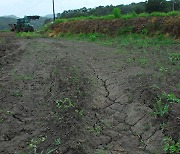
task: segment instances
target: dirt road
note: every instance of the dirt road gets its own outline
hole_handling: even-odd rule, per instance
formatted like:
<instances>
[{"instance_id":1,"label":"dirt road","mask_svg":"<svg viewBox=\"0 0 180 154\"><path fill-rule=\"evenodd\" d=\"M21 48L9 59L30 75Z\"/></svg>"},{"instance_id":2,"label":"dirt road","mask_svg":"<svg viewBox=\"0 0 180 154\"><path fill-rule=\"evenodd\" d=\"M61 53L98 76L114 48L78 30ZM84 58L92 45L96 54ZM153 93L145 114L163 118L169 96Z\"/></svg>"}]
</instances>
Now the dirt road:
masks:
<instances>
[{"instance_id":1,"label":"dirt road","mask_svg":"<svg viewBox=\"0 0 180 154\"><path fill-rule=\"evenodd\" d=\"M95 153L128 154L158 153L162 153L164 135L163 130L159 128L155 119L151 114L152 110L144 101L153 101L153 93L148 92L146 84L151 82L149 78L154 70L145 68L140 65L128 65L121 54L116 54L116 49L102 46L92 43L71 41L48 38L17 38L11 35L1 35L0 36L3 40L0 45L0 153L4 154L25 153L38 153L91 154Z\"/></svg>"}]
</instances>

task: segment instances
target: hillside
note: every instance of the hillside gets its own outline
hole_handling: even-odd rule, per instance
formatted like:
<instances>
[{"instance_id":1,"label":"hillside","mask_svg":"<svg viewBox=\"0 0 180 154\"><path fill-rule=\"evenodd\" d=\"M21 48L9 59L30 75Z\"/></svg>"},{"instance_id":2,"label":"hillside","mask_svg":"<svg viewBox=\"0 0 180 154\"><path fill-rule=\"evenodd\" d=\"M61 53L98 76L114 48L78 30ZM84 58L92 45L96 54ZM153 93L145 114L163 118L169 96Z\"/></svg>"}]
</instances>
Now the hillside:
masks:
<instances>
[{"instance_id":1,"label":"hillside","mask_svg":"<svg viewBox=\"0 0 180 154\"><path fill-rule=\"evenodd\" d=\"M17 22L16 21L16 19L14 18L4 17L0 17L0 30L9 30L9 28L8 24L13 23Z\"/></svg>"}]
</instances>

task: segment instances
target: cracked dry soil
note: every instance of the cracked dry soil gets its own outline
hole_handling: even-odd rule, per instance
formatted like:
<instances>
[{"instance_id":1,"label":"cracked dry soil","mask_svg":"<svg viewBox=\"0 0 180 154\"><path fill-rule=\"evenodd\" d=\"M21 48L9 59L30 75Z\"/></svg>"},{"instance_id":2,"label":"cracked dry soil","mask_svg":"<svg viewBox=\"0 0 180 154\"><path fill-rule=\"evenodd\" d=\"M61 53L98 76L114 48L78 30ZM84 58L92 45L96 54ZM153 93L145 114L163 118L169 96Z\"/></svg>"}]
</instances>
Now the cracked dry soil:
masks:
<instances>
[{"instance_id":1,"label":"cracked dry soil","mask_svg":"<svg viewBox=\"0 0 180 154\"><path fill-rule=\"evenodd\" d=\"M4 154L27 153L48 153L71 154L93 154L97 153L110 154L131 154L162 153L164 135L162 130L158 127L153 116L150 114L152 110L147 104L143 102L141 95L146 89L142 90L143 85L138 82L141 76L149 77L152 73L152 69L146 69L140 66L125 67L122 55L116 55L113 48L105 47L92 43L71 41L46 38L36 38L32 39L16 38L13 34L5 35L0 34L6 41L0 45L0 153ZM57 102L63 102L70 103L65 107L61 106L57 108ZM142 81L147 82L145 77ZM141 94L137 94L139 89Z\"/></svg>"}]
</instances>

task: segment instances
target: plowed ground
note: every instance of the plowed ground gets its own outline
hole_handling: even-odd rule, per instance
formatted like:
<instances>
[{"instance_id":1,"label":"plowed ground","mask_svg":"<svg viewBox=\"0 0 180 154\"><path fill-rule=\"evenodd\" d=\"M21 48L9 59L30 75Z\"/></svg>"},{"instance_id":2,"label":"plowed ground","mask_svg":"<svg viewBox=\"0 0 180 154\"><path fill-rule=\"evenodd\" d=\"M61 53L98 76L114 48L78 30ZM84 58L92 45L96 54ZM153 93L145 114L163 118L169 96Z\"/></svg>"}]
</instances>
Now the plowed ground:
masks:
<instances>
[{"instance_id":1,"label":"plowed ground","mask_svg":"<svg viewBox=\"0 0 180 154\"><path fill-rule=\"evenodd\" d=\"M123 49L119 49L107 47L101 46L94 43L70 41L50 38L34 38L29 39L21 38L16 38L12 33L1 33L0 36L2 40L0 44L0 153L4 154L25 153L40 153L79 154L91 154L95 153L112 154L162 153L164 144L163 139L167 136L172 136L174 140L178 141L180 121L179 114L180 104L174 103L170 104L170 110L165 116L156 118L151 114L153 111L153 105L161 92L172 93L179 97L179 72L176 68L173 72L161 72L154 64L154 60L158 58L167 62L167 66L171 69L171 63L159 53L148 52L149 64L146 64L142 61L138 62L134 62L142 52L140 48L129 47ZM166 52L167 51L180 52L180 45L160 47L158 50ZM131 52L136 52L137 56L129 60L128 54L120 51L126 49L131 56ZM175 65L179 67L179 60ZM146 50L152 52L152 48Z\"/></svg>"}]
</instances>

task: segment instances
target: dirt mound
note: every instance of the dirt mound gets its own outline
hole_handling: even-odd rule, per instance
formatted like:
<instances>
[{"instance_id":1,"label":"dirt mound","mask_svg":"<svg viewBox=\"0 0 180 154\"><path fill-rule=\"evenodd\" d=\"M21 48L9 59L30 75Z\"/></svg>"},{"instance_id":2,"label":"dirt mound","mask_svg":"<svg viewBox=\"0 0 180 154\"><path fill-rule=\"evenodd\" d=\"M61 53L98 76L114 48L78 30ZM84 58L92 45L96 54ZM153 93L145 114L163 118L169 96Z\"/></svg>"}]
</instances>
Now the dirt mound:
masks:
<instances>
[{"instance_id":1,"label":"dirt mound","mask_svg":"<svg viewBox=\"0 0 180 154\"><path fill-rule=\"evenodd\" d=\"M148 34L163 34L170 35L174 37L179 38L180 36L180 16L172 16L170 17L155 17L141 18L137 18L126 20L119 19L113 20L87 20L71 21L63 23L57 24L55 24L51 27L53 31L57 34L58 33L67 33L67 32L79 34L80 33L102 33L106 34L115 35L120 34L124 32L143 33Z\"/></svg>"}]
</instances>

